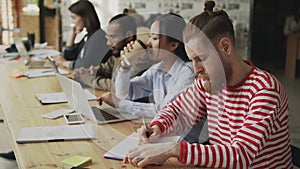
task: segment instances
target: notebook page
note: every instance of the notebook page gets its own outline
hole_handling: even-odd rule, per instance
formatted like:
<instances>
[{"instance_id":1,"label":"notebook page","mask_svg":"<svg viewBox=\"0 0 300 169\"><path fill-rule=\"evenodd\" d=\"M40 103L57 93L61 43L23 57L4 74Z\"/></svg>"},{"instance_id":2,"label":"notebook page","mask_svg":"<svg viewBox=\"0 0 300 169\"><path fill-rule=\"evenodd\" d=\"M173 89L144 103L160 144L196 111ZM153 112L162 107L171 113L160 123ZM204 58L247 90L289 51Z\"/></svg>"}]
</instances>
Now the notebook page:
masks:
<instances>
[{"instance_id":1,"label":"notebook page","mask_svg":"<svg viewBox=\"0 0 300 169\"><path fill-rule=\"evenodd\" d=\"M106 153L104 155L105 158L107 158L119 160L123 160L127 154L130 149L135 147L138 146L139 142L139 137L137 133L135 132L134 132L128 136L118 144ZM157 140L156 143L173 142L177 142L180 138L180 136L165 136L167 137L162 137Z\"/></svg>"}]
</instances>

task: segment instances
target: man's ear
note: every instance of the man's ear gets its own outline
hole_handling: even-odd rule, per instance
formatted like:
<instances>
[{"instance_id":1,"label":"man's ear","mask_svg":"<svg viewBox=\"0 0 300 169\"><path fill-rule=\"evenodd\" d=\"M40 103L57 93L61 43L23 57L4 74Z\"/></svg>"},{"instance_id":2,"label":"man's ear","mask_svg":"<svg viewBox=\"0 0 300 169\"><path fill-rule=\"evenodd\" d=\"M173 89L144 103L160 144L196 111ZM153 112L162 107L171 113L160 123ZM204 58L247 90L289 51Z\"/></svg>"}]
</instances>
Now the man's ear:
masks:
<instances>
[{"instance_id":1,"label":"man's ear","mask_svg":"<svg viewBox=\"0 0 300 169\"><path fill-rule=\"evenodd\" d=\"M134 33L131 31L127 31L126 34L127 43L130 43L128 42L134 41Z\"/></svg>"},{"instance_id":2,"label":"man's ear","mask_svg":"<svg viewBox=\"0 0 300 169\"><path fill-rule=\"evenodd\" d=\"M230 55L232 52L233 47L232 43L230 39L226 37L224 37L220 39L219 44L219 51L226 54L226 55Z\"/></svg>"},{"instance_id":3,"label":"man's ear","mask_svg":"<svg viewBox=\"0 0 300 169\"><path fill-rule=\"evenodd\" d=\"M170 46L169 50L171 51L175 51L178 47L179 45L179 42L172 42L171 41Z\"/></svg>"}]
</instances>

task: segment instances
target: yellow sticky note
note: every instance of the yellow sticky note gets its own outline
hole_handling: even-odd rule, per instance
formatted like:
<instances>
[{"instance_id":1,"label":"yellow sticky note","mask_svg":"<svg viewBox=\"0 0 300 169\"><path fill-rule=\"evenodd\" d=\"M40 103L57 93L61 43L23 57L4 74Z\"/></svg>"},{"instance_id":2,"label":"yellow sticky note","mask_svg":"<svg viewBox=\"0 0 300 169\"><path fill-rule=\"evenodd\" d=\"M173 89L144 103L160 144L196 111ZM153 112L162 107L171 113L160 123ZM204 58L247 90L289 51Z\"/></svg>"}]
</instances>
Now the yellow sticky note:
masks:
<instances>
[{"instance_id":1,"label":"yellow sticky note","mask_svg":"<svg viewBox=\"0 0 300 169\"><path fill-rule=\"evenodd\" d=\"M76 167L81 166L88 163L92 161L92 158L91 157L87 157L78 155L74 155L72 156L67 158L61 161L63 163Z\"/></svg>"}]
</instances>

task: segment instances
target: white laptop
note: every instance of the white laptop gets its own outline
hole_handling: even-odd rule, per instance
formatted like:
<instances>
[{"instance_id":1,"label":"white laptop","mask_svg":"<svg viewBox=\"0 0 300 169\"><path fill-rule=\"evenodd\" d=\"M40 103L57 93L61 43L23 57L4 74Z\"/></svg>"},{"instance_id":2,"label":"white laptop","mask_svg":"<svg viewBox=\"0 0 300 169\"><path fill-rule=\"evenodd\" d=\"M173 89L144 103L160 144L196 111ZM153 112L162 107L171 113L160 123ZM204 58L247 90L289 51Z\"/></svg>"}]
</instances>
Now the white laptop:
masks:
<instances>
[{"instance_id":1,"label":"white laptop","mask_svg":"<svg viewBox=\"0 0 300 169\"><path fill-rule=\"evenodd\" d=\"M59 69L57 65L53 59L52 57L48 56L47 55L47 60L48 60L55 73L61 74L60 73Z\"/></svg>"},{"instance_id":2,"label":"white laptop","mask_svg":"<svg viewBox=\"0 0 300 169\"><path fill-rule=\"evenodd\" d=\"M125 113L121 113L116 109L106 104L99 107L99 108L94 106L92 107L90 106L88 101L84 93L84 91L81 85L77 82L73 80L63 76L59 74L56 74L57 77L63 90L70 105L76 112L81 114L85 117L98 124L104 124L124 121L136 119L139 117Z\"/></svg>"},{"instance_id":3,"label":"white laptop","mask_svg":"<svg viewBox=\"0 0 300 169\"><path fill-rule=\"evenodd\" d=\"M52 76L56 74L56 73L63 74L69 74L69 72L63 69L59 68L58 67L54 61L49 55L46 59L47 59L49 64L51 65L52 69L35 69L24 71L23 73L26 77L30 78L41 77L48 76Z\"/></svg>"},{"instance_id":4,"label":"white laptop","mask_svg":"<svg viewBox=\"0 0 300 169\"><path fill-rule=\"evenodd\" d=\"M15 44L19 54L22 58L24 60L25 66L28 66L28 68L52 68L52 66L49 62L48 60L32 60L29 55L21 39L22 38L17 38L13 41L15 41Z\"/></svg>"},{"instance_id":5,"label":"white laptop","mask_svg":"<svg viewBox=\"0 0 300 169\"><path fill-rule=\"evenodd\" d=\"M84 125L75 125L53 126L44 126L30 127L22 128L16 141L18 143L28 143L47 142L61 141L78 140L85 140L94 139L96 138L94 130L92 124L86 124Z\"/></svg>"}]
</instances>

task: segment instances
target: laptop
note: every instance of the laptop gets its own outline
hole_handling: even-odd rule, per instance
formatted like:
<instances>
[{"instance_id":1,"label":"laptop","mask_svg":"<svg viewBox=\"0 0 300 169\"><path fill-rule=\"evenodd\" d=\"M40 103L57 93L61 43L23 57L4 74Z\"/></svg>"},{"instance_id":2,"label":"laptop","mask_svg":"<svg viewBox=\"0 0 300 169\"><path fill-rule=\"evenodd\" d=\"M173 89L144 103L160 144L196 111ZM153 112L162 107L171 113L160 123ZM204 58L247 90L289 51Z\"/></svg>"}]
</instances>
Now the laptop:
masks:
<instances>
[{"instance_id":1,"label":"laptop","mask_svg":"<svg viewBox=\"0 0 300 169\"><path fill-rule=\"evenodd\" d=\"M59 69L57 65L53 59L52 57L48 56L47 55L47 60L48 60L51 66L55 73L61 74L60 73Z\"/></svg>"},{"instance_id":2,"label":"laptop","mask_svg":"<svg viewBox=\"0 0 300 169\"><path fill-rule=\"evenodd\" d=\"M93 127L91 124L87 124L83 125L75 125L53 126L43 126L31 127L21 128L19 135L16 141L16 142L20 144L23 143L27 143L48 142L60 141L81 140L86 140L95 139L96 137Z\"/></svg>"},{"instance_id":3,"label":"laptop","mask_svg":"<svg viewBox=\"0 0 300 169\"><path fill-rule=\"evenodd\" d=\"M26 49L21 39L22 38L17 38L13 41L15 41L15 44L19 54L21 56L24 61L26 67L27 66L29 68L52 68L52 66L49 62L48 60L32 60L29 55L29 54Z\"/></svg>"},{"instance_id":4,"label":"laptop","mask_svg":"<svg viewBox=\"0 0 300 169\"><path fill-rule=\"evenodd\" d=\"M132 115L125 113L120 113L117 109L110 106L106 104L99 107L93 106L91 107L84 93L84 91L81 85L77 82L73 80L59 74L56 74L56 75L63 90L70 105L76 112L81 114L88 119L98 124L105 124L124 121L137 119L139 117L137 116Z\"/></svg>"}]
</instances>

